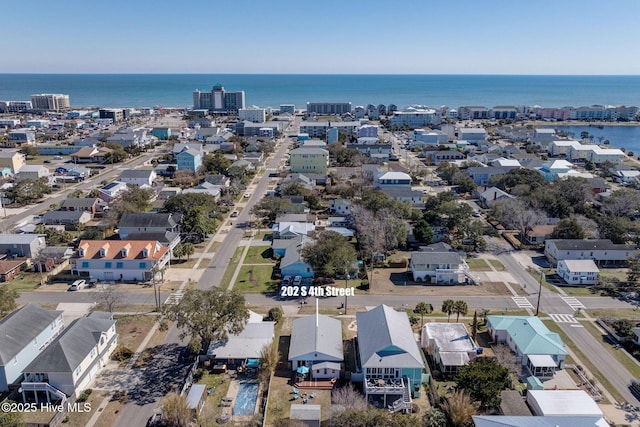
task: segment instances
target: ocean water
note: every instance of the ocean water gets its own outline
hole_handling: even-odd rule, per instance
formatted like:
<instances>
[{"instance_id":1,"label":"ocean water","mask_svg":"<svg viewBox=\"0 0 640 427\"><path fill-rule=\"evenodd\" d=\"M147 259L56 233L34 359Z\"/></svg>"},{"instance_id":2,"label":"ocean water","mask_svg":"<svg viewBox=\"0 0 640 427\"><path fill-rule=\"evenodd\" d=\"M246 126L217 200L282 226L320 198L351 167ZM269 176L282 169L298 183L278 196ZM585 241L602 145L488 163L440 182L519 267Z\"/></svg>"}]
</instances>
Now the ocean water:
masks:
<instances>
[{"instance_id":1,"label":"ocean water","mask_svg":"<svg viewBox=\"0 0 640 427\"><path fill-rule=\"evenodd\" d=\"M572 132L575 139L580 139L583 131L593 135L593 140L587 140L587 142L592 142L596 144L603 144L604 140L609 140L611 148L625 148L626 150L634 152L636 156L640 155L640 126L604 126L600 127L594 126L554 126L549 127L568 132Z\"/></svg>"},{"instance_id":2,"label":"ocean water","mask_svg":"<svg viewBox=\"0 0 640 427\"><path fill-rule=\"evenodd\" d=\"M539 105L547 107L577 106L597 104L626 105L640 105L640 76L532 76L510 75L269 75L251 74L237 75L173 74L0 74L0 100L28 100L33 93L68 93L73 107L152 107L158 105L166 107L188 107L192 105L192 92L197 89L210 90L215 83L220 83L228 90L245 90L246 105L271 106L276 107L284 103L295 104L297 108L304 108L307 102L351 102L353 106L372 104L396 104L400 109L415 104L437 107L445 105L455 108L464 105L483 105L489 107L500 105Z\"/></svg>"}]
</instances>

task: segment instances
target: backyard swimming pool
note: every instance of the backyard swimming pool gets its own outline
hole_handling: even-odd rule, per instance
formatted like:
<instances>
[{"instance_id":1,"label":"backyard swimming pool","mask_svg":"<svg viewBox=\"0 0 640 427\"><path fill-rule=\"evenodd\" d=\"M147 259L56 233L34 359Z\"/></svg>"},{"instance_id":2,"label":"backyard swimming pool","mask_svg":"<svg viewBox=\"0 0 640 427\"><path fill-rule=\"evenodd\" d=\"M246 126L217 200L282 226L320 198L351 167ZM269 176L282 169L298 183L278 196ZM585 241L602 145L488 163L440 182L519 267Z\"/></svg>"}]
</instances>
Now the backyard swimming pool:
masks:
<instances>
[{"instance_id":1,"label":"backyard swimming pool","mask_svg":"<svg viewBox=\"0 0 640 427\"><path fill-rule=\"evenodd\" d=\"M233 415L242 416L253 416L254 414L258 393L259 385L257 382L241 381L238 386L235 404L233 410Z\"/></svg>"}]
</instances>

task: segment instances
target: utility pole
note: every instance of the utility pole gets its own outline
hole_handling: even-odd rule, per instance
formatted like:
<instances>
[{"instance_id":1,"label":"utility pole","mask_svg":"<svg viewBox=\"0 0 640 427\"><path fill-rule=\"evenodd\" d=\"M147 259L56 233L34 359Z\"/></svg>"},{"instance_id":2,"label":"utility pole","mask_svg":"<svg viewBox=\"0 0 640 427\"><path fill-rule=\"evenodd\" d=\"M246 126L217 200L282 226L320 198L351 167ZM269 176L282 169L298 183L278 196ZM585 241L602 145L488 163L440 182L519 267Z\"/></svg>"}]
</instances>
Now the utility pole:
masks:
<instances>
[{"instance_id":1,"label":"utility pole","mask_svg":"<svg viewBox=\"0 0 640 427\"><path fill-rule=\"evenodd\" d=\"M536 311L535 315L538 316L540 304L541 295L543 286L542 284L543 276L543 271L541 268L540 272L539 289L537 302Z\"/></svg>"}]
</instances>

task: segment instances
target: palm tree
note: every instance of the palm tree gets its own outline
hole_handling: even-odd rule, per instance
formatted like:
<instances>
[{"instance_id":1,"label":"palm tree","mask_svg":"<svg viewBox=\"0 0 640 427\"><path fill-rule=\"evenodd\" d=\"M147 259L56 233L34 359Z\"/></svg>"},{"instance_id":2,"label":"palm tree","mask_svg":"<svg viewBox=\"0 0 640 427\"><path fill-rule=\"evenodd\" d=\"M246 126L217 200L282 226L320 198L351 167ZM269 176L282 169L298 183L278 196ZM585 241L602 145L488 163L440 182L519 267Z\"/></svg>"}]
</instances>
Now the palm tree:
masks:
<instances>
[{"instance_id":1,"label":"palm tree","mask_svg":"<svg viewBox=\"0 0 640 427\"><path fill-rule=\"evenodd\" d=\"M425 314L427 314L431 313L433 309L431 305L423 301L417 304L414 310L414 312L420 314L421 316L421 326L425 325L424 324L423 318Z\"/></svg>"},{"instance_id":2,"label":"palm tree","mask_svg":"<svg viewBox=\"0 0 640 427\"><path fill-rule=\"evenodd\" d=\"M441 309L443 313L446 313L448 317L447 320L449 322L450 315L454 312L454 306L455 302L450 299L446 299L448 300L443 301Z\"/></svg>"},{"instance_id":3,"label":"palm tree","mask_svg":"<svg viewBox=\"0 0 640 427\"><path fill-rule=\"evenodd\" d=\"M465 315L466 315L468 311L468 305L465 301L461 300L454 301L453 312L457 314L456 322L458 322L460 314Z\"/></svg>"}]
</instances>

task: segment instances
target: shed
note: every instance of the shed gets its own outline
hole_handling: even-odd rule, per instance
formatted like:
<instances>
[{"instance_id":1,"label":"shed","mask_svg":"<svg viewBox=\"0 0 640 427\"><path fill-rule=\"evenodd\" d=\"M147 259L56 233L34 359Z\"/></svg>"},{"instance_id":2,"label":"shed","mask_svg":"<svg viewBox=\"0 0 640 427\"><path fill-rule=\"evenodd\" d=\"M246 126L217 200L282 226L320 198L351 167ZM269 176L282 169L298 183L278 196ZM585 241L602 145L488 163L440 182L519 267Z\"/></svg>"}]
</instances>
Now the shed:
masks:
<instances>
[{"instance_id":1,"label":"shed","mask_svg":"<svg viewBox=\"0 0 640 427\"><path fill-rule=\"evenodd\" d=\"M190 389L187 396L187 403L192 412L195 418L201 412L204 406L206 399L207 394L206 391L206 384L193 384Z\"/></svg>"},{"instance_id":2,"label":"shed","mask_svg":"<svg viewBox=\"0 0 640 427\"><path fill-rule=\"evenodd\" d=\"M292 404L290 410L290 419L294 420L299 420L302 424L308 427L320 427L321 413L321 405L315 404Z\"/></svg>"},{"instance_id":3,"label":"shed","mask_svg":"<svg viewBox=\"0 0 640 427\"><path fill-rule=\"evenodd\" d=\"M533 376L529 376L526 380L527 388L529 390L543 390L544 386L542 382L537 377Z\"/></svg>"}]
</instances>

